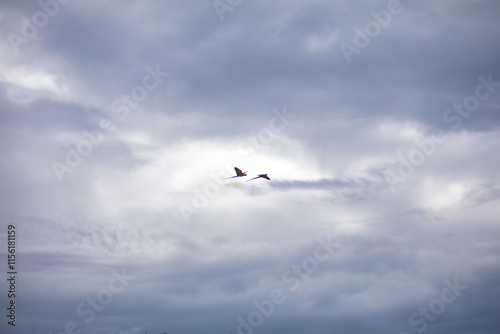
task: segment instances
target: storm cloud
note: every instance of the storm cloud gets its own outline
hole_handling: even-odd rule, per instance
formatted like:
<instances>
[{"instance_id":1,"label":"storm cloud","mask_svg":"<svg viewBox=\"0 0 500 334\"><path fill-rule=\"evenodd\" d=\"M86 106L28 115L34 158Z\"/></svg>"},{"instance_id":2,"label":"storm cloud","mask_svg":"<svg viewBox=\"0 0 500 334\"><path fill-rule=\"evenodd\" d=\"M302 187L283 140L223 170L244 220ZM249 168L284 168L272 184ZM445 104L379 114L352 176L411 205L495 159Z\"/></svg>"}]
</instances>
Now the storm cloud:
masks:
<instances>
[{"instance_id":1,"label":"storm cloud","mask_svg":"<svg viewBox=\"0 0 500 334\"><path fill-rule=\"evenodd\" d=\"M10 298L5 278L1 286L4 314L12 299L16 301L15 328L4 315L0 328L7 333L225 333L497 333L499 329L500 227L498 223L500 192L500 43L500 2L491 0L421 1L400 0L271 1L146 1L140 2L42 0L38 2L4 0L0 6L0 134L1 138L0 241L6 277L9 227L16 227L16 295ZM248 173L246 177L232 178L235 166ZM245 180L267 172L270 179Z\"/></svg>"}]
</instances>

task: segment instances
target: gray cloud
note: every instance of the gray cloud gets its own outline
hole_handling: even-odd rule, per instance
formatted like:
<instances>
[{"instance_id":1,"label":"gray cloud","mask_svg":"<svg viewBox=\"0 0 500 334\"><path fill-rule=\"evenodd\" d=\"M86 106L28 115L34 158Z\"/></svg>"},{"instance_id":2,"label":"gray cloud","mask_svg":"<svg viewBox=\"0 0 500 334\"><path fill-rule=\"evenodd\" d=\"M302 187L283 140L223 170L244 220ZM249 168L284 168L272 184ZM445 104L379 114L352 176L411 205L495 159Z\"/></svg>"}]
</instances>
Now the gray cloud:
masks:
<instances>
[{"instance_id":1,"label":"gray cloud","mask_svg":"<svg viewBox=\"0 0 500 334\"><path fill-rule=\"evenodd\" d=\"M495 333L498 329L498 272L499 256L498 201L499 49L497 41L499 3L492 1L457 1L450 3L400 1L402 9L347 61L340 46L342 42L354 45L357 28L362 30L375 19L372 13L388 9L389 1L306 1L242 2L220 18L211 1L154 1L139 4L98 1L61 3L54 1L41 2L58 8L42 25L44 6L37 2L1 3L0 108L1 185L0 190L0 240L7 241L7 225L16 225L17 307L16 328L0 321L1 332L58 333L73 321L83 333L238 333L239 321L256 324L254 333L290 332L411 333ZM455 280L467 287L451 302L441 301L443 288ZM257 305L269 305L273 292L280 291L283 299L267 317ZM151 89L148 69L157 69L166 74ZM231 176L235 165L248 172L248 178L222 179ZM336 245L331 254L316 247L329 238ZM133 277L122 286L113 278L122 271ZM35 35L26 37L26 21L39 25ZM294 118L279 122L276 112L286 109ZM419 308L434 310L431 321L422 316ZM272 180L245 180L265 172ZM13 33L26 39L13 46ZM4 293L2 306L10 302Z\"/></svg>"}]
</instances>

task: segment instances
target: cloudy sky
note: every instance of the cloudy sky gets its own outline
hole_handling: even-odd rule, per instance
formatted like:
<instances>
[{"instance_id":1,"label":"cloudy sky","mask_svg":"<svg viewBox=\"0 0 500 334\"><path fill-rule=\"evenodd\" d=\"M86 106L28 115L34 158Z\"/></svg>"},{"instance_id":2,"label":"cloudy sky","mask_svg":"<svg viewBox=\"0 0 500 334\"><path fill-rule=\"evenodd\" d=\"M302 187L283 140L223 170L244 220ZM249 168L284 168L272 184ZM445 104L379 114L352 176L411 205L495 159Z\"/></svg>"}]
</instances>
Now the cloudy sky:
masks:
<instances>
[{"instance_id":1,"label":"cloudy sky","mask_svg":"<svg viewBox=\"0 0 500 334\"><path fill-rule=\"evenodd\" d=\"M500 2L493 0L418 1L370 0L279 0L43 1L0 1L0 134L1 138L0 239L3 273L7 277L7 234L9 224L16 230L16 327L7 324L8 282L1 281L2 333L186 334L191 333L355 333L500 333L500 285L500 154ZM223 179L235 175L234 166L248 172L246 177ZM271 179L246 180L266 172Z\"/></svg>"}]
</instances>

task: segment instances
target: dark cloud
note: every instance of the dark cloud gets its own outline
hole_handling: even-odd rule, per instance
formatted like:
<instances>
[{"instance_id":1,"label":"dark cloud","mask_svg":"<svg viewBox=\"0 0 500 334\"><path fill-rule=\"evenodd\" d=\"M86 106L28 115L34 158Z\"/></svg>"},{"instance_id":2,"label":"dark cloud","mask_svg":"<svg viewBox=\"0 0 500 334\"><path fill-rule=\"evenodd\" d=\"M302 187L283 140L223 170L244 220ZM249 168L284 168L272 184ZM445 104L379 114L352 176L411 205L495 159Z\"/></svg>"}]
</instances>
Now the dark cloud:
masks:
<instances>
[{"instance_id":1,"label":"dark cloud","mask_svg":"<svg viewBox=\"0 0 500 334\"><path fill-rule=\"evenodd\" d=\"M7 225L16 225L18 306L16 328L0 321L1 332L60 333L73 323L84 333L238 333L238 326L261 333L348 333L497 333L499 234L497 220L500 189L498 185L499 66L499 3L492 1L400 1L401 9L362 46L358 35L387 12L391 1L243 1L219 16L214 6L218 1L119 3L115 1L63 2L51 1L1 3L0 108L1 240L7 241ZM445 302L442 291L454 282L465 287ZM248 177L229 179L235 165L248 172ZM358 44L356 52L346 57L341 43ZM246 180L265 172L272 180ZM427 320L421 313L423 307L435 312ZM3 308L10 301L4 293ZM280 303L271 302L278 292ZM36 33L25 25L36 25Z\"/></svg>"}]
</instances>

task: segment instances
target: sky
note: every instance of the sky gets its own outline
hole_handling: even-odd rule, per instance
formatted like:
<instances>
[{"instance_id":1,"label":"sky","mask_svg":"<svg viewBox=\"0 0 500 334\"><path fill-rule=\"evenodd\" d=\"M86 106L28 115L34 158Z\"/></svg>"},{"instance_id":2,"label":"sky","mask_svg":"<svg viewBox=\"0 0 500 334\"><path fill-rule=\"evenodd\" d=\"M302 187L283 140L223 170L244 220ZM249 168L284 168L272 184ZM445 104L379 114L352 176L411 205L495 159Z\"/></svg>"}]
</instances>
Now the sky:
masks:
<instances>
[{"instance_id":1,"label":"sky","mask_svg":"<svg viewBox=\"0 0 500 334\"><path fill-rule=\"evenodd\" d=\"M149 334L391 333L395 334L500 333L500 285L500 155L500 2L493 0L416 1L406 0L272 0L73 1L69 0L12 1L0 1L0 228L2 333ZM234 178L236 166L248 175ZM270 179L246 180L267 173ZM8 268L10 254L16 257Z\"/></svg>"}]
</instances>

